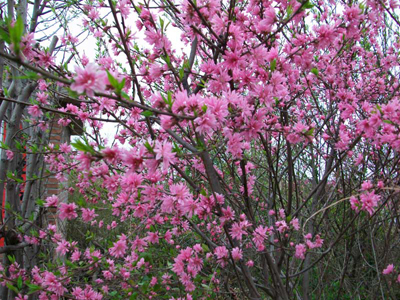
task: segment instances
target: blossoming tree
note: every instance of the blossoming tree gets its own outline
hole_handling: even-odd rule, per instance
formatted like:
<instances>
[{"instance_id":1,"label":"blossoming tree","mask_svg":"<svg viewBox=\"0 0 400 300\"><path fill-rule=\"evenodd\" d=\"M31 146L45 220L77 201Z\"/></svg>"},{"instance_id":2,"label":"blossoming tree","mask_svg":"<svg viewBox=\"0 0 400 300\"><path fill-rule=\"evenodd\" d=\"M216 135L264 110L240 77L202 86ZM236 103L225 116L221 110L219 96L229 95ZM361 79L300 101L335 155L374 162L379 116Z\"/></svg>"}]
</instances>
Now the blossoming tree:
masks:
<instances>
[{"instance_id":1,"label":"blossoming tree","mask_svg":"<svg viewBox=\"0 0 400 300\"><path fill-rule=\"evenodd\" d=\"M62 127L78 121L84 124L84 136L70 145L62 145L61 150L41 143L36 147L46 153L47 169L70 183L70 202L63 202L55 195L30 204L42 210L56 208L58 218L76 226L74 237L58 233L54 224L44 227L39 214L29 218L6 203L5 210L20 221L15 228L20 248L5 246L2 251L8 255L0 276L4 295L11 299L301 299L398 298L400 288L399 225L399 166L400 134L398 1L234 1L195 0L115 1L37 1L33 13L42 7L58 21L62 29L61 44L54 53L36 45L32 31L23 30L30 18L12 17L3 22L1 58L3 62L25 74L27 83L32 85L32 101L22 100L32 125L46 132L45 124L57 116ZM64 107L56 107L45 100L56 93L71 101ZM95 55L89 55L79 43L87 37L95 45ZM114 124L117 132L113 141L104 139L106 123ZM34 266L20 257L34 248L38 249ZM1 96L2 103L21 103L14 94ZM77 35L70 20L83 21L82 34ZM15 146L4 144L11 160ZM13 17L14 2L9 0L8 14ZM112 232L106 238L98 228ZM34 21L46 28L45 19ZM20 1L27 12L30 4ZM40 91L33 92L38 81ZM11 176L7 184L17 179Z\"/></svg>"}]
</instances>

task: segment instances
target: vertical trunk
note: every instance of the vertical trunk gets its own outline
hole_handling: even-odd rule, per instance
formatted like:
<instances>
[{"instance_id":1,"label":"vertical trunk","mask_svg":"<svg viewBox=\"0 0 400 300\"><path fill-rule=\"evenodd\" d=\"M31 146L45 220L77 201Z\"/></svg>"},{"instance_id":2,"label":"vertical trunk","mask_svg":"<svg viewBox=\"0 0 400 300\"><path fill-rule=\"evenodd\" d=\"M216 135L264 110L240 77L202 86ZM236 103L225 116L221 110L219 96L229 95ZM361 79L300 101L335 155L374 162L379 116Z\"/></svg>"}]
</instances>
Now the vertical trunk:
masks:
<instances>
[{"instance_id":1,"label":"vertical trunk","mask_svg":"<svg viewBox=\"0 0 400 300\"><path fill-rule=\"evenodd\" d=\"M4 224L5 245L11 245L16 244L19 242L16 236L16 219L13 213L16 213L20 213L21 209L19 194L19 186L17 186L16 182L12 180L8 180L6 186L6 197L5 202L9 204L13 214L10 212L6 211L5 215ZM7 125L7 133L5 143L10 149L15 151L15 141L17 137L17 134L20 129L20 124L23 112L24 104L15 104L11 106L11 116ZM2 158L0 162L0 169L3 174L12 173L17 174L18 163L22 161L22 154L16 154L12 161L9 162L6 158L4 153L2 153ZM27 102L37 83L33 84L29 84L23 89L18 98L18 101L23 102ZM14 292L3 287L0 292L2 299L14 299L16 295ZM14 255L18 263L23 266L22 249L8 253L8 255ZM4 262L4 268L7 268L9 261L5 257ZM24 167L21 164L20 167ZM3 184L3 189L4 187L4 181Z\"/></svg>"},{"instance_id":2,"label":"vertical trunk","mask_svg":"<svg viewBox=\"0 0 400 300\"><path fill-rule=\"evenodd\" d=\"M214 193L223 194L217 174L215 170L211 159L208 152L203 152L201 156L208 178L211 188ZM244 276L245 282L248 288L251 299L261 299L261 297L257 290L257 289L251 275L249 268L244 263L240 263L240 267ZM228 232L228 227L224 230Z\"/></svg>"},{"instance_id":3,"label":"vertical trunk","mask_svg":"<svg viewBox=\"0 0 400 300\"><path fill-rule=\"evenodd\" d=\"M316 207L321 198L324 194L325 189L327 181L326 179L321 185L313 197L311 207L310 216L316 211ZM310 281L310 270L308 270L303 274L302 285L302 289L303 299L306 300L310 299L309 291ZM312 184L313 190L318 184L318 173L316 169L316 164L314 158L314 153L312 150L312 157L311 161L313 172ZM323 179L332 167L334 159L335 151L333 148L331 151L331 156L325 167L324 175L322 177ZM303 268L306 269L310 266L311 262L311 254L307 254L305 259ZM308 223L307 230L308 228L308 233L314 234L314 221L312 218Z\"/></svg>"}]
</instances>

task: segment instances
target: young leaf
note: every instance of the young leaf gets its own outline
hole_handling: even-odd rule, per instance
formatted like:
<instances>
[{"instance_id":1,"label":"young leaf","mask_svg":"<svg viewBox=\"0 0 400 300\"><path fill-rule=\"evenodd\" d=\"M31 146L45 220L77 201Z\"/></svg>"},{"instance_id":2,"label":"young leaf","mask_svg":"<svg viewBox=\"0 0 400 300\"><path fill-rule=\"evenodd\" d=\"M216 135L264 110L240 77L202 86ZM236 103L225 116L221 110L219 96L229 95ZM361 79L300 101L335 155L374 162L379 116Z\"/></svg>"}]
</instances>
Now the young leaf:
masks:
<instances>
[{"instance_id":1,"label":"young leaf","mask_svg":"<svg viewBox=\"0 0 400 300\"><path fill-rule=\"evenodd\" d=\"M7 257L11 264L13 264L15 261L15 257L12 255L8 255Z\"/></svg>"},{"instance_id":2,"label":"young leaf","mask_svg":"<svg viewBox=\"0 0 400 300\"><path fill-rule=\"evenodd\" d=\"M306 136L313 136L313 135L315 128L313 127L311 128L307 131L305 133Z\"/></svg>"},{"instance_id":3,"label":"young leaf","mask_svg":"<svg viewBox=\"0 0 400 300\"><path fill-rule=\"evenodd\" d=\"M314 7L314 4L312 2L308 1L304 4L303 4L302 8L305 9L310 9Z\"/></svg>"},{"instance_id":4,"label":"young leaf","mask_svg":"<svg viewBox=\"0 0 400 300\"><path fill-rule=\"evenodd\" d=\"M14 23L12 27L10 21L9 28L10 36L10 40L13 45L13 48L14 52L18 57L20 50L20 45L22 38L22 37L24 30L24 24L22 19L21 16L18 16L16 21Z\"/></svg>"},{"instance_id":5,"label":"young leaf","mask_svg":"<svg viewBox=\"0 0 400 300\"><path fill-rule=\"evenodd\" d=\"M270 68L272 72L276 69L276 63L277 63L276 59L273 59L270 64Z\"/></svg>"},{"instance_id":6,"label":"young leaf","mask_svg":"<svg viewBox=\"0 0 400 300\"><path fill-rule=\"evenodd\" d=\"M41 290L41 287L39 285L33 284L28 283L27 285L29 289L28 294L32 294L37 292L37 291Z\"/></svg>"},{"instance_id":7,"label":"young leaf","mask_svg":"<svg viewBox=\"0 0 400 300\"><path fill-rule=\"evenodd\" d=\"M22 278L20 275L17 280L17 284L18 290L21 290L22 289L23 281L22 283Z\"/></svg>"},{"instance_id":8,"label":"young leaf","mask_svg":"<svg viewBox=\"0 0 400 300\"><path fill-rule=\"evenodd\" d=\"M13 291L17 294L19 293L19 290L14 286L9 283L6 283L6 285L9 289Z\"/></svg>"},{"instance_id":9,"label":"young leaf","mask_svg":"<svg viewBox=\"0 0 400 300\"><path fill-rule=\"evenodd\" d=\"M319 74L319 72L317 68L312 68L311 71L311 73L315 75L316 76L320 75Z\"/></svg>"},{"instance_id":10,"label":"young leaf","mask_svg":"<svg viewBox=\"0 0 400 300\"><path fill-rule=\"evenodd\" d=\"M96 151L85 141L87 143L83 143L82 140L76 140L76 141L71 143L71 147L72 145L76 150L84 152L87 152L92 154L96 154Z\"/></svg>"},{"instance_id":11,"label":"young leaf","mask_svg":"<svg viewBox=\"0 0 400 300\"><path fill-rule=\"evenodd\" d=\"M149 117L153 115L153 112L148 110L144 111L140 114L146 117Z\"/></svg>"},{"instance_id":12,"label":"young leaf","mask_svg":"<svg viewBox=\"0 0 400 300\"><path fill-rule=\"evenodd\" d=\"M2 28L0 26L0 40L2 40L8 44L11 44L11 40L8 32L7 32Z\"/></svg>"},{"instance_id":13,"label":"young leaf","mask_svg":"<svg viewBox=\"0 0 400 300\"><path fill-rule=\"evenodd\" d=\"M109 82L110 83L112 87L117 88L118 86L118 80L107 70L106 70Z\"/></svg>"},{"instance_id":14,"label":"young leaf","mask_svg":"<svg viewBox=\"0 0 400 300\"><path fill-rule=\"evenodd\" d=\"M153 147L152 147L148 141L147 140L144 144L144 145L146 148L150 153L154 153Z\"/></svg>"}]
</instances>

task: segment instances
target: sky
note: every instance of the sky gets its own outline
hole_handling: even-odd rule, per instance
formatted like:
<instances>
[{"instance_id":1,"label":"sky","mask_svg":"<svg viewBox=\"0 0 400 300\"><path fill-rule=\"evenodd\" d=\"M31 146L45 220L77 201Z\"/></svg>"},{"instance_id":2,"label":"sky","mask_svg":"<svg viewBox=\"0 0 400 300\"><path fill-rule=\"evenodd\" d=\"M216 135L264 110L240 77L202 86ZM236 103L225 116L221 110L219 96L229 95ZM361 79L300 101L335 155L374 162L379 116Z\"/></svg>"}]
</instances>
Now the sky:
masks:
<instances>
[{"instance_id":1,"label":"sky","mask_svg":"<svg viewBox=\"0 0 400 300\"><path fill-rule=\"evenodd\" d=\"M189 56L190 50L190 46L186 47L180 39L181 31L170 23L166 30L166 35L167 35L178 54L185 53ZM96 55L96 50L93 46L97 42L93 35L90 35L78 45L78 51L84 54L89 58L90 62L94 62ZM150 48L150 46L144 39L144 29L139 32L136 28L137 14L132 12L129 16L127 26L132 26L136 42L140 48ZM101 131L102 136L108 140L108 144L112 144L118 129L117 123L105 123ZM73 36L79 34L83 29L82 23L78 22L73 22L68 28ZM104 17L108 24L113 24L113 19L111 15L104 16L109 10L104 9L102 12ZM126 62L125 57L123 54L120 55L122 62ZM73 70L75 63L74 61L69 68L69 70ZM102 38L107 38L105 34Z\"/></svg>"}]
</instances>

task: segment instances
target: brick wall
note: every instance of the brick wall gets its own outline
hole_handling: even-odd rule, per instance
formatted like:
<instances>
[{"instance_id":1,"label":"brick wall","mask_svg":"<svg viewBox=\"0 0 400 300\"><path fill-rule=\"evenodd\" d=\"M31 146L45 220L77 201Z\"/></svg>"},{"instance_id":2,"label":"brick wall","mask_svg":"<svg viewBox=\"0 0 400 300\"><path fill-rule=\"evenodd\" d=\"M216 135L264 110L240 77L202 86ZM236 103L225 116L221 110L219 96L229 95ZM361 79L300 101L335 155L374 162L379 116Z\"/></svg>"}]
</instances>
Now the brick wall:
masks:
<instances>
[{"instance_id":1,"label":"brick wall","mask_svg":"<svg viewBox=\"0 0 400 300\"><path fill-rule=\"evenodd\" d=\"M68 202L68 188L65 183L61 184L58 180L55 175L50 175L47 180L44 187L45 193L45 198L53 195L57 195L60 202ZM71 135L69 127L64 127L58 124L58 120L56 117L50 125L50 132L49 143L56 145L59 145L63 143L69 143ZM64 233L65 222L58 219L56 214L57 210L56 208L52 208L48 210L45 222L52 224L56 224L58 232L63 235Z\"/></svg>"}]
</instances>

